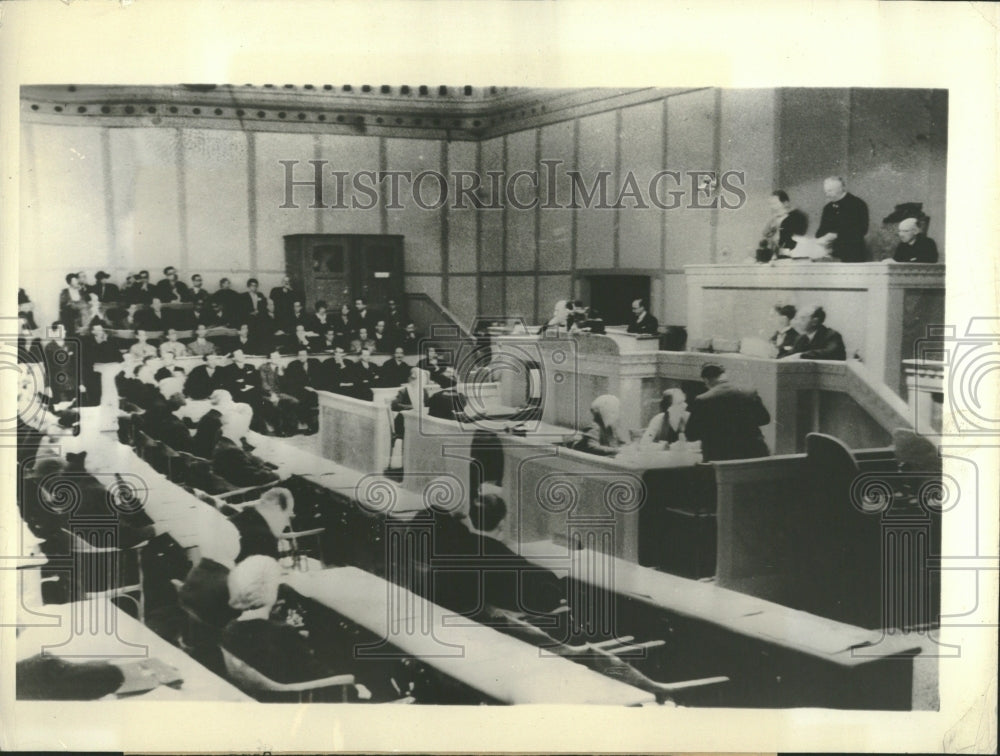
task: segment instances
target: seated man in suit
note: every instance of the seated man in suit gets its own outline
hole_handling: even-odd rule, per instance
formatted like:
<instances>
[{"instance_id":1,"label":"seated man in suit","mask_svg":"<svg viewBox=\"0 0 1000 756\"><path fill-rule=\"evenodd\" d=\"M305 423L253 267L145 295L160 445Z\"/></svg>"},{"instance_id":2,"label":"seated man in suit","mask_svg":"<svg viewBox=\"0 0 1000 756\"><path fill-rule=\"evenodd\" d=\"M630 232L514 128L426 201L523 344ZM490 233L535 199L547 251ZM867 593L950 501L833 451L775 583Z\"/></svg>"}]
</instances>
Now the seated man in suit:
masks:
<instances>
[{"instance_id":1,"label":"seated man in suit","mask_svg":"<svg viewBox=\"0 0 1000 756\"><path fill-rule=\"evenodd\" d=\"M293 302L296 301L303 303L304 299L301 293L293 289L291 285L290 277L286 275L282 279L281 285L273 288L270 293L270 300L273 304L274 316L280 323L290 318L293 312Z\"/></svg>"},{"instance_id":2,"label":"seated man in suit","mask_svg":"<svg viewBox=\"0 0 1000 756\"><path fill-rule=\"evenodd\" d=\"M936 263L938 259L938 249L934 240L926 236L925 230L917 218L910 217L898 222L898 234L900 241L890 261L897 262Z\"/></svg>"},{"instance_id":3,"label":"seated man in suit","mask_svg":"<svg viewBox=\"0 0 1000 756\"><path fill-rule=\"evenodd\" d=\"M374 332L370 334L370 339L374 345L373 352L383 354L392 354L396 345L396 339L395 335L387 330L387 325L385 319L378 319L375 324Z\"/></svg>"},{"instance_id":4,"label":"seated man in suit","mask_svg":"<svg viewBox=\"0 0 1000 756\"><path fill-rule=\"evenodd\" d=\"M321 338L313 342L313 348L315 353L333 353L335 349L340 343L337 337L334 326L330 323L322 333Z\"/></svg>"},{"instance_id":5,"label":"seated man in suit","mask_svg":"<svg viewBox=\"0 0 1000 756\"><path fill-rule=\"evenodd\" d=\"M309 317L306 313L302 302L296 299L292 302L291 311L286 314L284 318L278 318L277 321L278 328L287 335L295 334L297 326L301 325L305 331L309 323Z\"/></svg>"},{"instance_id":6,"label":"seated man in suit","mask_svg":"<svg viewBox=\"0 0 1000 756\"><path fill-rule=\"evenodd\" d=\"M109 283L110 275L101 269L95 276L95 284L92 288L92 292L97 294L99 301L103 303L117 303L120 299L120 294L119 287L113 283Z\"/></svg>"},{"instance_id":7,"label":"seated man in suit","mask_svg":"<svg viewBox=\"0 0 1000 756\"><path fill-rule=\"evenodd\" d=\"M284 350L287 353L295 354L300 350L304 350L310 353L317 351L318 344L316 342L314 337L309 336L305 326L301 323L296 325L294 331L286 338L286 342Z\"/></svg>"},{"instance_id":8,"label":"seated man in suit","mask_svg":"<svg viewBox=\"0 0 1000 756\"><path fill-rule=\"evenodd\" d=\"M203 287L203 277L199 274L194 274L191 276L192 284L187 293L185 301L191 302L194 306L202 309L206 308L210 299L210 294Z\"/></svg>"},{"instance_id":9,"label":"seated man in suit","mask_svg":"<svg viewBox=\"0 0 1000 756\"><path fill-rule=\"evenodd\" d=\"M206 337L207 327L205 323L199 322L195 328L195 338L187 344L188 350L192 355L205 357L206 356L215 354L217 350L215 343Z\"/></svg>"},{"instance_id":10,"label":"seated man in suit","mask_svg":"<svg viewBox=\"0 0 1000 756\"><path fill-rule=\"evenodd\" d=\"M714 364L707 364L702 368L701 376L709 390L698 396L691 404L689 417L685 427L687 440L702 442L702 457L704 462L724 460L765 457L770 454L759 427L769 424L771 418L756 391L741 390L731 385L722 367Z\"/></svg>"},{"instance_id":11,"label":"seated man in suit","mask_svg":"<svg viewBox=\"0 0 1000 756\"><path fill-rule=\"evenodd\" d=\"M366 401L372 401L373 397L372 389L378 385L379 376L377 366L370 361L371 355L371 349L363 348L356 363L354 363L355 386L354 397Z\"/></svg>"},{"instance_id":12,"label":"seated man in suit","mask_svg":"<svg viewBox=\"0 0 1000 756\"><path fill-rule=\"evenodd\" d=\"M228 383L226 387L235 402L247 404L255 408L260 403L260 377L256 368L246 362L246 356L240 348L232 352L232 362L227 372Z\"/></svg>"},{"instance_id":13,"label":"seated man in suit","mask_svg":"<svg viewBox=\"0 0 1000 756\"><path fill-rule=\"evenodd\" d=\"M404 351L402 347L398 346L394 349L392 359L386 361L379 369L379 387L395 387L403 385L409 380L410 370L410 366L405 362L404 355Z\"/></svg>"},{"instance_id":14,"label":"seated man in suit","mask_svg":"<svg viewBox=\"0 0 1000 756\"><path fill-rule=\"evenodd\" d=\"M635 334L657 334L659 325L657 319L648 312L648 304L644 298L637 298L632 303L633 320L628 325L627 332Z\"/></svg>"},{"instance_id":15,"label":"seated man in suit","mask_svg":"<svg viewBox=\"0 0 1000 756\"><path fill-rule=\"evenodd\" d=\"M191 452L191 435L184 423L171 413L179 406L170 403L174 400L161 400L157 399L147 408L143 417L142 428L151 438L161 441L175 451Z\"/></svg>"},{"instance_id":16,"label":"seated man in suit","mask_svg":"<svg viewBox=\"0 0 1000 756\"><path fill-rule=\"evenodd\" d=\"M315 433L318 429L318 420L317 416L318 400L316 394L311 389L322 388L323 379L319 361L314 358L309 358L306 348L300 348L297 353L297 357L286 366L281 382L284 392L294 397L299 402L300 419L308 426L308 433Z\"/></svg>"},{"instance_id":17,"label":"seated man in suit","mask_svg":"<svg viewBox=\"0 0 1000 756\"><path fill-rule=\"evenodd\" d=\"M229 278L223 276L219 283L219 289L212 294L209 299L210 303L221 305L220 309L227 319L236 317L240 309L240 295L231 288L231 282Z\"/></svg>"},{"instance_id":18,"label":"seated man in suit","mask_svg":"<svg viewBox=\"0 0 1000 756\"><path fill-rule=\"evenodd\" d=\"M367 328L363 327L358 330L357 337L352 340L350 346L350 352L352 356L358 356L364 348L373 351L375 347L374 343L369 337Z\"/></svg>"},{"instance_id":19,"label":"seated man in suit","mask_svg":"<svg viewBox=\"0 0 1000 756\"><path fill-rule=\"evenodd\" d=\"M327 328L333 324L333 319L329 316L326 301L320 300L315 303L315 311L313 315L307 317L306 328L308 332L322 336L326 332Z\"/></svg>"},{"instance_id":20,"label":"seated man in suit","mask_svg":"<svg viewBox=\"0 0 1000 756\"><path fill-rule=\"evenodd\" d=\"M791 351L785 358L794 359L837 360L842 361L846 359L846 349L841 335L836 331L825 326L826 311L820 306L813 305L803 308L799 313L799 318L802 325L802 330Z\"/></svg>"},{"instance_id":21,"label":"seated man in suit","mask_svg":"<svg viewBox=\"0 0 1000 756\"><path fill-rule=\"evenodd\" d=\"M187 377L184 388L185 397L195 400L207 400L215 390L223 387L225 373L220 370L217 357L213 354L203 356L203 364L193 367Z\"/></svg>"},{"instance_id":22,"label":"seated man in suit","mask_svg":"<svg viewBox=\"0 0 1000 756\"><path fill-rule=\"evenodd\" d=\"M294 499L288 488L276 487L264 492L259 500L231 517L230 521L236 526L240 536L240 549L235 561L238 563L252 555L263 555L278 559L280 555L278 547L278 536L289 529L294 515Z\"/></svg>"},{"instance_id":23,"label":"seated man in suit","mask_svg":"<svg viewBox=\"0 0 1000 756\"><path fill-rule=\"evenodd\" d=\"M164 278L157 285L156 290L158 298L163 302L180 302L189 300L189 291L187 285L178 280L178 275L176 269L172 266L168 266L163 270Z\"/></svg>"},{"instance_id":24,"label":"seated man in suit","mask_svg":"<svg viewBox=\"0 0 1000 756\"><path fill-rule=\"evenodd\" d=\"M414 322L408 322L405 326L399 344L404 350L404 354L418 354L421 340L420 334L416 330Z\"/></svg>"},{"instance_id":25,"label":"seated man in suit","mask_svg":"<svg viewBox=\"0 0 1000 756\"><path fill-rule=\"evenodd\" d=\"M359 377L356 373L354 363L346 360L344 349L338 346L334 348L333 357L320 365L321 378L317 388L348 396L355 396Z\"/></svg>"},{"instance_id":26,"label":"seated man in suit","mask_svg":"<svg viewBox=\"0 0 1000 756\"><path fill-rule=\"evenodd\" d=\"M260 401L256 408L255 416L271 427L276 435L283 437L293 435L297 432L300 413L298 400L283 390L283 372L280 366L280 353L275 349L258 370L260 381ZM263 432L266 428L254 428Z\"/></svg>"}]
</instances>

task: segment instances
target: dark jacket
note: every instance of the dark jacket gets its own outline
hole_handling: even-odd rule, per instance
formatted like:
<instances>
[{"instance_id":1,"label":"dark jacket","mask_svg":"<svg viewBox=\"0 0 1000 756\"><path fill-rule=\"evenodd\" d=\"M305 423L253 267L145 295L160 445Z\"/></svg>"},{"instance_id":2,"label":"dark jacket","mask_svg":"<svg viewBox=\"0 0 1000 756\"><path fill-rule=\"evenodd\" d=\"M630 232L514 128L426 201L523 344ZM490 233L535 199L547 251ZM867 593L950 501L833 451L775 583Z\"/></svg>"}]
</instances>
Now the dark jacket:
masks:
<instances>
[{"instance_id":1,"label":"dark jacket","mask_svg":"<svg viewBox=\"0 0 1000 756\"><path fill-rule=\"evenodd\" d=\"M188 397L195 400L208 399L214 390L225 388L226 373L221 368L216 368L210 376L207 364L202 364L193 368L187 376L184 387L184 394Z\"/></svg>"},{"instance_id":2,"label":"dark jacket","mask_svg":"<svg viewBox=\"0 0 1000 756\"><path fill-rule=\"evenodd\" d=\"M265 676L278 683L296 683L319 679L338 674L318 658L306 640L294 627L268 619L237 620L227 624L222 636L222 646Z\"/></svg>"},{"instance_id":3,"label":"dark jacket","mask_svg":"<svg viewBox=\"0 0 1000 756\"><path fill-rule=\"evenodd\" d=\"M410 374L411 368L405 361L401 363L397 364L394 359L389 359L379 367L379 387L395 387L400 386L408 382Z\"/></svg>"},{"instance_id":4,"label":"dark jacket","mask_svg":"<svg viewBox=\"0 0 1000 756\"><path fill-rule=\"evenodd\" d=\"M657 319L647 311L641 322L637 322L634 318L628 325L627 332L634 334L654 334L658 333L659 324Z\"/></svg>"},{"instance_id":5,"label":"dark jacket","mask_svg":"<svg viewBox=\"0 0 1000 756\"><path fill-rule=\"evenodd\" d=\"M685 434L689 440L702 442L702 456L704 462L769 456L769 451L759 428L772 420L756 391L743 391L723 381L692 401Z\"/></svg>"},{"instance_id":6,"label":"dark jacket","mask_svg":"<svg viewBox=\"0 0 1000 756\"><path fill-rule=\"evenodd\" d=\"M923 234L918 234L913 240L912 245L901 242L897 245L893 258L897 262L936 263L938 259L938 251L936 242Z\"/></svg>"},{"instance_id":7,"label":"dark jacket","mask_svg":"<svg viewBox=\"0 0 1000 756\"><path fill-rule=\"evenodd\" d=\"M265 519L252 505L229 519L237 528L240 534L241 548L236 560L237 564L252 555L258 554L271 557L275 559L279 559L278 542Z\"/></svg>"},{"instance_id":8,"label":"dark jacket","mask_svg":"<svg viewBox=\"0 0 1000 756\"><path fill-rule=\"evenodd\" d=\"M299 359L291 361L285 368L282 383L285 392L294 396L299 396L305 393L306 388L316 388L322 386L322 373L320 362L313 358L309 358L305 366Z\"/></svg>"},{"instance_id":9,"label":"dark jacket","mask_svg":"<svg viewBox=\"0 0 1000 756\"><path fill-rule=\"evenodd\" d=\"M778 331L770 338L771 343L777 347L778 351L776 358L781 358L792 354L799 334L794 328L789 328L781 335Z\"/></svg>"},{"instance_id":10,"label":"dark jacket","mask_svg":"<svg viewBox=\"0 0 1000 756\"><path fill-rule=\"evenodd\" d=\"M837 234L837 238L830 249L833 256L844 262L864 262L868 257L865 239L869 224L869 213L867 204L863 200L847 192L844 197L839 200L827 203L823 209L820 224L816 232L817 239L832 232Z\"/></svg>"},{"instance_id":11,"label":"dark jacket","mask_svg":"<svg viewBox=\"0 0 1000 756\"><path fill-rule=\"evenodd\" d=\"M791 354L801 354L802 358L822 360L846 360L846 349L842 337L838 332L821 324L814 333L811 339L804 333L798 336Z\"/></svg>"}]
</instances>

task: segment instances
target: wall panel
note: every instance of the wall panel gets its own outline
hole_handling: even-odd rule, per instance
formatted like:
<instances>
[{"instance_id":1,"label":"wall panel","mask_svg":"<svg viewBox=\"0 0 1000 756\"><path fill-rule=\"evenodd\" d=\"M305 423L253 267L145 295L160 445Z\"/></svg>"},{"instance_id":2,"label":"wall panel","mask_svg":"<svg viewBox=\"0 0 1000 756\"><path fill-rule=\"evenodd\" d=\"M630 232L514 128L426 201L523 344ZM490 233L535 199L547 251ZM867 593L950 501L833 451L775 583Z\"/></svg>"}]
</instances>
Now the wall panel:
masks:
<instances>
[{"instance_id":1,"label":"wall panel","mask_svg":"<svg viewBox=\"0 0 1000 756\"><path fill-rule=\"evenodd\" d=\"M588 192L603 172L608 172L606 202L610 206L615 200L616 172L616 116L613 111L579 119L579 162L576 168L580 173L580 178ZM577 224L576 247L577 268L610 268L614 266L615 223L616 215L614 209L597 207L602 198L599 191L590 202L590 206L576 210ZM577 202L584 203L583 197L578 193Z\"/></svg>"},{"instance_id":2,"label":"wall panel","mask_svg":"<svg viewBox=\"0 0 1000 756\"><path fill-rule=\"evenodd\" d=\"M507 142L506 176L511 195L507 197L506 226L506 269L511 272L529 272L535 270L537 245L536 232L537 208L522 209L518 206L530 205L538 199L538 191L528 177L522 177L514 184L509 182L518 171L536 172L538 166L536 152L536 130L532 129L508 135Z\"/></svg>"},{"instance_id":3,"label":"wall panel","mask_svg":"<svg viewBox=\"0 0 1000 756\"><path fill-rule=\"evenodd\" d=\"M414 185L405 180L400 180L400 202L402 209L387 209L388 226L387 233L404 235L406 239L405 267L407 273L441 273L442 267L441 243L442 209L424 209L413 199ZM414 181L423 170L441 172L441 145L438 141L391 139L386 141L386 157L389 170L411 172ZM432 179L422 182L421 193L425 206L439 202L439 183ZM383 191L385 202L391 202L388 191Z\"/></svg>"},{"instance_id":4,"label":"wall panel","mask_svg":"<svg viewBox=\"0 0 1000 756\"><path fill-rule=\"evenodd\" d=\"M643 198L639 200L622 196L623 207L618 211L619 226L619 263L620 267L660 268L662 263L661 236L663 211L648 201L648 189L652 177L663 168L663 105L661 100L622 110L621 160L619 186L630 193L637 188ZM626 184L629 173L635 177L635 184Z\"/></svg>"},{"instance_id":5,"label":"wall panel","mask_svg":"<svg viewBox=\"0 0 1000 756\"><path fill-rule=\"evenodd\" d=\"M458 181L452 178L453 173L459 171L477 172L477 147L475 143L459 142L451 142L448 146L448 177L453 187L448 213L449 255L449 272L475 272L477 267L477 238L478 234L477 217L479 212L468 198L463 199L464 208L456 207ZM472 178L464 180L466 186L472 185Z\"/></svg>"},{"instance_id":6,"label":"wall panel","mask_svg":"<svg viewBox=\"0 0 1000 756\"><path fill-rule=\"evenodd\" d=\"M541 128L541 140L539 160L558 161L559 165L552 166L554 178L550 185L548 167L540 165L540 195L543 200L543 206L540 210L538 247L541 270L569 270L572 262L573 228L573 210L568 208L570 201L570 181L565 172L573 168L574 154L574 122L569 121ZM546 209L545 204L556 206ZM554 200L549 201L550 194Z\"/></svg>"}]
</instances>

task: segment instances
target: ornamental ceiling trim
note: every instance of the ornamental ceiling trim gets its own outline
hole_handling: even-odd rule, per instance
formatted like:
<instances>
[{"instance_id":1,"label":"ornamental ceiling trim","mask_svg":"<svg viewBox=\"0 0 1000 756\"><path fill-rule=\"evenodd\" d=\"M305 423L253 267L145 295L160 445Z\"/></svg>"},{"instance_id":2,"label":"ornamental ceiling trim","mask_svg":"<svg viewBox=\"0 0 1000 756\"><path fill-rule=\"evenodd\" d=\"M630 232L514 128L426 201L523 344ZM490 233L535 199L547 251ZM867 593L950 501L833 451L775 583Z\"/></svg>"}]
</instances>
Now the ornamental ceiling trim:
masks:
<instances>
[{"instance_id":1,"label":"ornamental ceiling trim","mask_svg":"<svg viewBox=\"0 0 1000 756\"><path fill-rule=\"evenodd\" d=\"M21 88L21 112L23 122L113 128L204 128L232 130L386 136L426 139L475 141L654 100L689 90L653 88L624 89L616 88L550 89L503 87L354 86L192 85L151 86L40 85Z\"/></svg>"}]
</instances>

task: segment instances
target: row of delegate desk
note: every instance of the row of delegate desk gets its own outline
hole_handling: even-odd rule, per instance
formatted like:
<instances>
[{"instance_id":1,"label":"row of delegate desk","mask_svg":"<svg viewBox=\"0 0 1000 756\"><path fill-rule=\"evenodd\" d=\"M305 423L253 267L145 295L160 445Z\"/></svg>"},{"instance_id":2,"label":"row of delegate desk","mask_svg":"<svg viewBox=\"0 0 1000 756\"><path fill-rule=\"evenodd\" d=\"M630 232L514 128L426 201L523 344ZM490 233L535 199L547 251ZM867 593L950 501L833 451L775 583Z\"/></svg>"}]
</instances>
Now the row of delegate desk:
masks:
<instances>
[{"instance_id":1,"label":"row of delegate desk","mask_svg":"<svg viewBox=\"0 0 1000 756\"><path fill-rule=\"evenodd\" d=\"M508 505L508 542L515 551L558 574L568 574L577 596L591 594L587 607L576 607L583 615L600 604L614 607L614 627L635 636L672 637L676 647L664 669L683 678L726 673L742 682L727 689L734 705L812 705L902 708L910 706L912 658L920 646L904 636L886 636L879 630L863 629L729 589L650 569L650 564L678 573L713 575L716 570L715 508L738 511L740 486L754 479L753 471L727 470L723 486L717 486L715 466L695 464L689 454L669 453L603 459L557 445L573 431L542 423L516 431L503 421L466 424L405 411L404 476L396 495L410 512L421 507L405 494L435 496L429 490L445 481L463 497L482 479L501 483ZM864 465L886 465L889 451L862 452ZM335 415L343 397L325 397L328 414ZM739 537L727 524L726 549ZM784 456L777 462L791 470L797 460ZM728 552L717 556L727 570L733 559ZM726 523L740 520L728 515Z\"/></svg>"}]
</instances>

